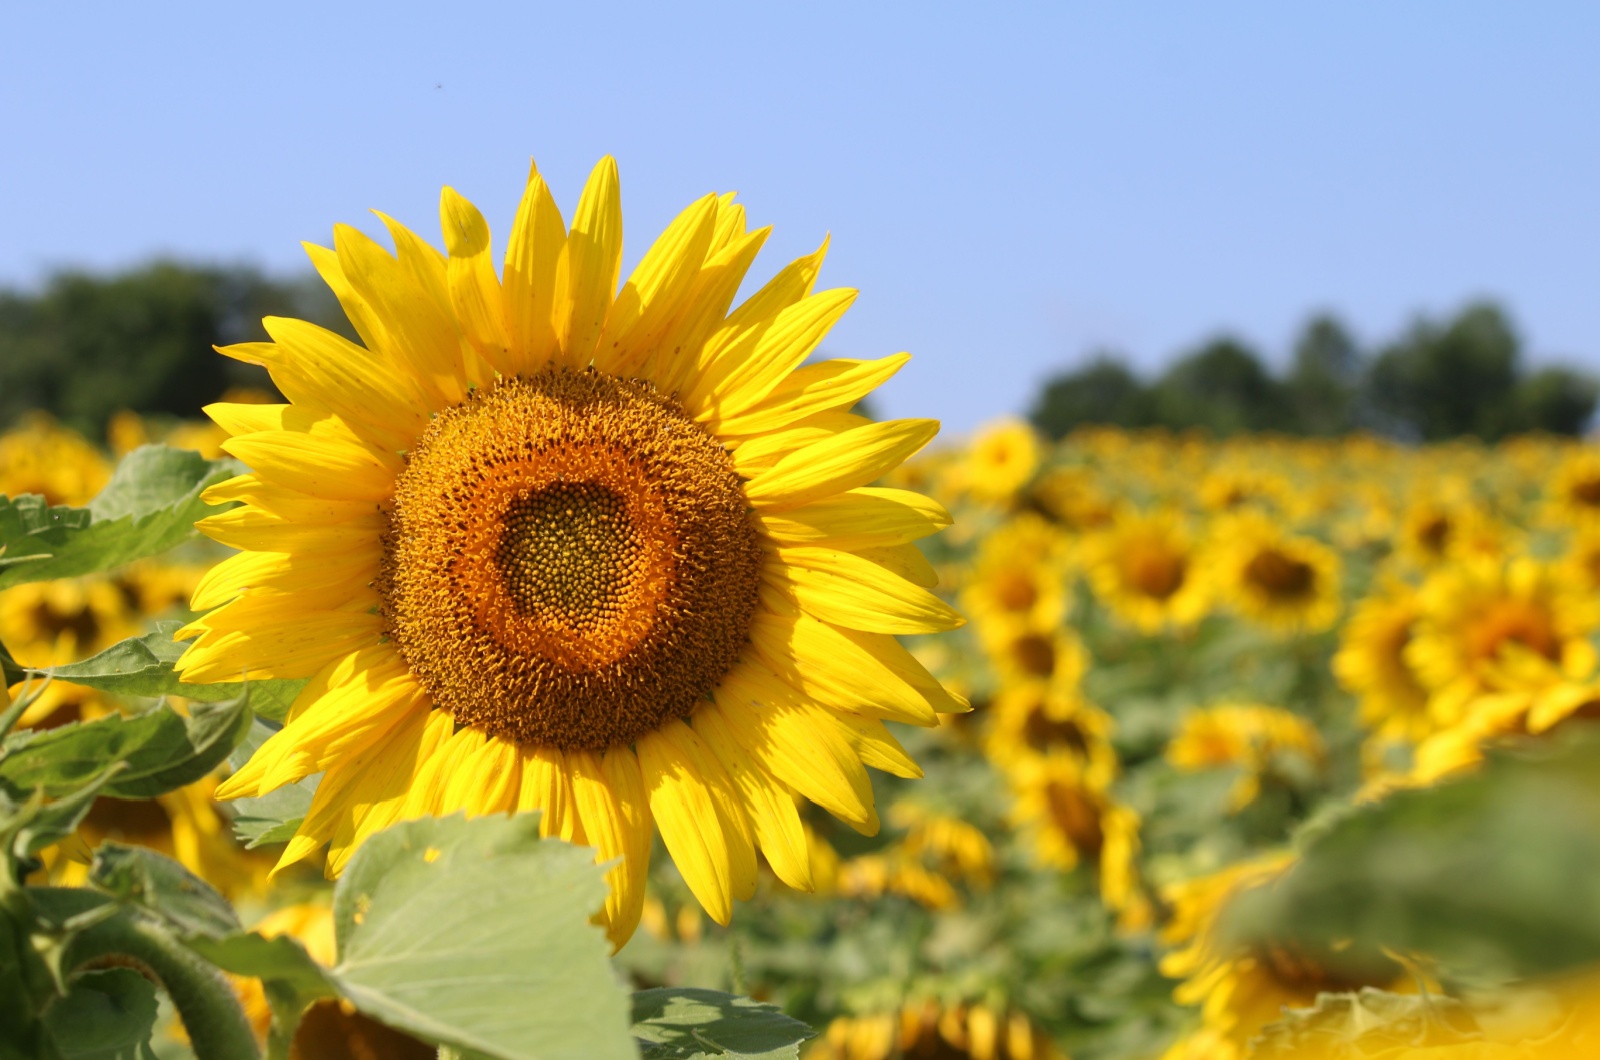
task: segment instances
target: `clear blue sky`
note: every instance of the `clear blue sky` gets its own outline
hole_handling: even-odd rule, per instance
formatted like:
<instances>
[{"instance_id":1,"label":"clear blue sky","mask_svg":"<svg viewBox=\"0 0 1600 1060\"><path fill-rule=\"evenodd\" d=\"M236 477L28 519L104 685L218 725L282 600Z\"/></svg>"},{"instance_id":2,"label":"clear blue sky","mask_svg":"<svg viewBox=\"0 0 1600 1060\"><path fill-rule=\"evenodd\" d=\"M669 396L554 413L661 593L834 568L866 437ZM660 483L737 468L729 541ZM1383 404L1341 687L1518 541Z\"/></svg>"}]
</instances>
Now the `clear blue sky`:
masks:
<instances>
[{"instance_id":1,"label":"clear blue sky","mask_svg":"<svg viewBox=\"0 0 1600 1060\"><path fill-rule=\"evenodd\" d=\"M756 270L762 277L833 232L825 284L860 287L863 295L824 348L844 356L916 355L882 397L886 413L940 416L954 432L1025 404L1042 376L1108 344L1152 368L1207 334L1229 329L1280 357L1309 310L1334 309L1367 341L1389 337L1418 312L1444 313L1481 294L1507 302L1536 356L1600 361L1600 6L1576 3L1255 3L1012 5L753 3L737 6L458 3L348 4L8 4L0 19L0 284L32 285L52 266L120 267L158 252L300 270L299 240L326 241L336 220L373 226L367 208L383 208L437 240L437 190L448 182L478 203L502 236L533 155L569 212L588 167L605 151L620 159L630 263L679 207L708 190L739 190L754 223L777 225Z\"/></svg>"}]
</instances>

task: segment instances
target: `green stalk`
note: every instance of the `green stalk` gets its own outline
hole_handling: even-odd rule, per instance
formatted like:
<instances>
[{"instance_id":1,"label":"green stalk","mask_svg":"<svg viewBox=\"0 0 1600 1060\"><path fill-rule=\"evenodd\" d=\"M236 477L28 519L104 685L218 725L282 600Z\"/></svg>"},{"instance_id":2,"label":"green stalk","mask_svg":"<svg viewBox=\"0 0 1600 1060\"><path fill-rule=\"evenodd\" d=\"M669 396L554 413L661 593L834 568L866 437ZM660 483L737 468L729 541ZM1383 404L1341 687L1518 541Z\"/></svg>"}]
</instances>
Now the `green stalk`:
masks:
<instances>
[{"instance_id":1,"label":"green stalk","mask_svg":"<svg viewBox=\"0 0 1600 1060\"><path fill-rule=\"evenodd\" d=\"M198 1060L260 1060L258 1044L233 990L217 970L159 928L134 916L119 915L85 929L74 937L67 950L67 966L77 969L91 963L116 963L120 959L133 961L140 969L154 975L177 1008Z\"/></svg>"}]
</instances>

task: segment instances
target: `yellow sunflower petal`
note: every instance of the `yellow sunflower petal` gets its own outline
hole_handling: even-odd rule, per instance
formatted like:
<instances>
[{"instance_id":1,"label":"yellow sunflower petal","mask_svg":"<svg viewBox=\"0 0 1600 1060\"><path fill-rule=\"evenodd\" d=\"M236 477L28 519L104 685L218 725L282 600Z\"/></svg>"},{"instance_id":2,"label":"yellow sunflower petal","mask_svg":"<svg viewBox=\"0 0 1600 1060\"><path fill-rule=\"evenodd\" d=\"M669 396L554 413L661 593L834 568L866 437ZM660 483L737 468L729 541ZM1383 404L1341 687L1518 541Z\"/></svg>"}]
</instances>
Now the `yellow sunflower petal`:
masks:
<instances>
[{"instance_id":1,"label":"yellow sunflower petal","mask_svg":"<svg viewBox=\"0 0 1600 1060\"><path fill-rule=\"evenodd\" d=\"M731 917L734 886L732 863L734 855L717 809L713 789L704 782L696 767L696 758L687 747L698 739L680 720L673 720L638 740L637 749L650 808L666 847L691 891L713 921L726 925Z\"/></svg>"},{"instance_id":2,"label":"yellow sunflower petal","mask_svg":"<svg viewBox=\"0 0 1600 1060\"><path fill-rule=\"evenodd\" d=\"M596 344L616 295L622 251L622 225L620 189L615 160L608 155L597 164L585 185L556 269L553 317L564 364L576 367L587 365L594 356Z\"/></svg>"},{"instance_id":3,"label":"yellow sunflower petal","mask_svg":"<svg viewBox=\"0 0 1600 1060\"><path fill-rule=\"evenodd\" d=\"M567 753L567 764L572 773L572 787L575 804L590 844L597 848L596 860L601 863L618 859L607 871L608 895L600 916L615 947L619 948L631 935L642 912L644 893L644 878L638 864L641 855L637 823L629 820L628 809L638 807L625 807L613 788L599 756L590 751L579 750ZM634 779L632 795L642 794L642 779ZM643 847L643 860L648 861L648 845ZM611 754L633 754L625 748ZM636 759L632 777L639 778Z\"/></svg>"},{"instance_id":4,"label":"yellow sunflower petal","mask_svg":"<svg viewBox=\"0 0 1600 1060\"><path fill-rule=\"evenodd\" d=\"M317 497L339 500L359 499L377 502L385 499L393 493L394 471L365 448L294 431L266 431L228 439L222 443L223 450L249 464L257 475L266 480Z\"/></svg>"},{"instance_id":5,"label":"yellow sunflower petal","mask_svg":"<svg viewBox=\"0 0 1600 1060\"><path fill-rule=\"evenodd\" d=\"M751 478L774 467L780 460L815 443L873 422L856 414L841 412L824 412L806 418L783 430L739 441L732 455L734 467L742 477Z\"/></svg>"},{"instance_id":6,"label":"yellow sunflower petal","mask_svg":"<svg viewBox=\"0 0 1600 1060\"><path fill-rule=\"evenodd\" d=\"M867 710L924 727L937 724L937 718L924 697L874 655L835 629L792 608L783 612L781 602L778 610L758 610L749 632L751 643L765 666L810 699L829 707L850 711Z\"/></svg>"},{"instance_id":7,"label":"yellow sunflower petal","mask_svg":"<svg viewBox=\"0 0 1600 1060\"><path fill-rule=\"evenodd\" d=\"M865 547L849 550L859 557L875 563L912 584L931 589L937 587L939 580L937 572L920 549L913 543L893 545Z\"/></svg>"},{"instance_id":8,"label":"yellow sunflower petal","mask_svg":"<svg viewBox=\"0 0 1600 1060\"><path fill-rule=\"evenodd\" d=\"M347 813L338 823L330 837L326 872L330 879L341 874L350 857L366 838L398 821L423 768L436 754L451 734L453 722L445 712L435 710L408 720L362 758L350 764L347 771L358 774ZM337 767L328 771L320 786L341 781L341 774L347 770Z\"/></svg>"},{"instance_id":9,"label":"yellow sunflower petal","mask_svg":"<svg viewBox=\"0 0 1600 1060\"><path fill-rule=\"evenodd\" d=\"M761 667L744 664L728 675L712 696L738 740L768 772L861 833L875 835L878 825L870 779L850 744L833 727L816 725L793 689Z\"/></svg>"},{"instance_id":10,"label":"yellow sunflower petal","mask_svg":"<svg viewBox=\"0 0 1600 1060\"><path fill-rule=\"evenodd\" d=\"M893 574L869 560L838 550L802 546L776 550L777 561L763 564L762 577L773 588L796 603L809 614L824 621L870 632L904 634L944 631L960 628L965 620L934 594Z\"/></svg>"},{"instance_id":11,"label":"yellow sunflower petal","mask_svg":"<svg viewBox=\"0 0 1600 1060\"><path fill-rule=\"evenodd\" d=\"M771 321L763 322L730 339L729 346L715 364L724 368L721 377L698 404L697 419L715 433L730 433L722 427L723 422L759 403L813 352L831 327L849 308L859 293L851 289L835 289L813 295L780 311Z\"/></svg>"},{"instance_id":12,"label":"yellow sunflower petal","mask_svg":"<svg viewBox=\"0 0 1600 1060\"><path fill-rule=\"evenodd\" d=\"M714 429L721 435L751 435L776 430L816 413L833 410L845 411L894 375L911 359L909 354L902 353L873 361L833 359L801 367L788 374L764 399L736 414L725 416L716 421Z\"/></svg>"},{"instance_id":13,"label":"yellow sunflower petal","mask_svg":"<svg viewBox=\"0 0 1600 1060\"><path fill-rule=\"evenodd\" d=\"M462 331L475 350L500 372L506 373L511 367L508 355L510 344L501 287L493 265L490 230L480 211L448 185L441 191L441 223L448 252L447 277L450 302Z\"/></svg>"},{"instance_id":14,"label":"yellow sunflower petal","mask_svg":"<svg viewBox=\"0 0 1600 1060\"><path fill-rule=\"evenodd\" d=\"M559 349L553 314L557 265L566 243L566 226L548 188L535 167L530 167L529 179L515 217L505 255L502 286L504 306L511 351L506 366L510 374L529 374L549 361Z\"/></svg>"},{"instance_id":15,"label":"yellow sunflower petal","mask_svg":"<svg viewBox=\"0 0 1600 1060\"><path fill-rule=\"evenodd\" d=\"M913 419L870 423L818 441L786 455L770 469L755 476L746 487L747 498L758 509L794 508L839 492L870 484L926 445L940 429L937 420Z\"/></svg>"},{"instance_id":16,"label":"yellow sunflower petal","mask_svg":"<svg viewBox=\"0 0 1600 1060\"><path fill-rule=\"evenodd\" d=\"M716 194L702 197L679 214L650 248L623 287L608 316L596 350L596 367L614 374L654 378L650 363L659 351L661 337L687 303L714 236L719 203Z\"/></svg>"},{"instance_id":17,"label":"yellow sunflower petal","mask_svg":"<svg viewBox=\"0 0 1600 1060\"><path fill-rule=\"evenodd\" d=\"M615 912L608 920L608 933L618 947L630 937L637 926L643 909L654 831L654 827L639 761L631 748L614 747L607 750L601 760L601 768L617 815L615 819L622 843L623 873L611 881L616 895Z\"/></svg>"},{"instance_id":18,"label":"yellow sunflower petal","mask_svg":"<svg viewBox=\"0 0 1600 1060\"><path fill-rule=\"evenodd\" d=\"M560 749L543 747L523 747L522 752L521 783L517 806L519 811L541 811L540 832L543 837L555 836L569 842L581 844L584 840L582 822L574 802L565 756Z\"/></svg>"},{"instance_id":19,"label":"yellow sunflower petal","mask_svg":"<svg viewBox=\"0 0 1600 1060\"><path fill-rule=\"evenodd\" d=\"M872 487L859 487L803 506L774 512L756 512L754 517L763 534L783 545L825 545L836 549L851 550L905 544L933 534L950 525L952 519L945 507L934 500L909 490Z\"/></svg>"},{"instance_id":20,"label":"yellow sunflower petal","mask_svg":"<svg viewBox=\"0 0 1600 1060\"><path fill-rule=\"evenodd\" d=\"M783 786L748 755L719 709L703 709L694 715L694 729L716 756L738 790L764 855L778 877L791 887L808 892L814 890L808 842L795 803Z\"/></svg>"}]
</instances>

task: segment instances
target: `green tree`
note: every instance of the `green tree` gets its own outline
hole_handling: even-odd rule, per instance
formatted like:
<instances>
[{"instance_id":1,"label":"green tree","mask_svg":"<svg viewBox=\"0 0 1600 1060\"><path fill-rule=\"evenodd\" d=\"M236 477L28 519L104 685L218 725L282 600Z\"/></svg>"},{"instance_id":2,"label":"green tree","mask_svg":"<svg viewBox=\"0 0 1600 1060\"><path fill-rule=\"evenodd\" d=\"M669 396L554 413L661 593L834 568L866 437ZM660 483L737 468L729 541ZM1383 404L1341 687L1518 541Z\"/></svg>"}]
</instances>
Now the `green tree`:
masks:
<instances>
[{"instance_id":1,"label":"green tree","mask_svg":"<svg viewBox=\"0 0 1600 1060\"><path fill-rule=\"evenodd\" d=\"M1149 390L1115 354L1102 352L1092 358L1090 363L1074 372L1056 375L1047 380L1029 414L1031 422L1045 435L1059 439L1080 426L1101 425L1130 428L1150 425L1154 421Z\"/></svg>"},{"instance_id":2,"label":"green tree","mask_svg":"<svg viewBox=\"0 0 1600 1060\"><path fill-rule=\"evenodd\" d=\"M74 271L54 274L37 294L0 290L0 429L31 409L44 409L92 437L100 437L110 414L125 407L141 413L193 417L232 386L272 387L263 370L218 356L212 346L266 338L259 318L272 314L303 316L331 326L342 319L332 298L317 283L275 281L247 267L200 267L168 261L159 261L107 277Z\"/></svg>"},{"instance_id":3,"label":"green tree","mask_svg":"<svg viewBox=\"0 0 1600 1060\"><path fill-rule=\"evenodd\" d=\"M1296 344L1289 374L1285 382L1294 418L1293 429L1296 433L1325 436L1342 433L1352 428L1356 395L1364 368L1361 350L1337 318L1321 313L1308 320Z\"/></svg>"},{"instance_id":4,"label":"green tree","mask_svg":"<svg viewBox=\"0 0 1600 1060\"><path fill-rule=\"evenodd\" d=\"M1520 372L1521 346L1504 312L1491 303L1477 303L1469 306L1444 327L1420 319L1405 337L1380 353L1366 379L1367 398L1374 409L1402 425L1407 432L1427 441L1470 435L1492 443L1518 427L1514 398Z\"/></svg>"},{"instance_id":5,"label":"green tree","mask_svg":"<svg viewBox=\"0 0 1600 1060\"><path fill-rule=\"evenodd\" d=\"M1594 378L1565 367L1555 366L1542 369L1525 378L1519 383L1514 395L1514 418L1516 429L1567 435L1581 435L1593 416L1600 393L1600 385Z\"/></svg>"},{"instance_id":6,"label":"green tree","mask_svg":"<svg viewBox=\"0 0 1600 1060\"><path fill-rule=\"evenodd\" d=\"M1238 340L1221 336L1174 363L1155 385L1153 396L1159 422L1177 428L1205 428L1221 436L1247 431L1293 429L1283 384L1272 376L1255 352Z\"/></svg>"}]
</instances>

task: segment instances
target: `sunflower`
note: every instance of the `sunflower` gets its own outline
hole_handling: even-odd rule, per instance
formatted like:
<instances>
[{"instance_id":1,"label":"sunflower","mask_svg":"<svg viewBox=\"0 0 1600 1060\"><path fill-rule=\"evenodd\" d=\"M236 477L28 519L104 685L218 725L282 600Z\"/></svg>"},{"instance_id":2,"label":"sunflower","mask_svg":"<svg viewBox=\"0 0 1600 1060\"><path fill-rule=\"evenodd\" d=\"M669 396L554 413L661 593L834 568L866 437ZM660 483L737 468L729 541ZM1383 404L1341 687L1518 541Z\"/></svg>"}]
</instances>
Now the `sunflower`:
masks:
<instances>
[{"instance_id":1,"label":"sunflower","mask_svg":"<svg viewBox=\"0 0 1600 1060\"><path fill-rule=\"evenodd\" d=\"M1042 629L1016 627L1003 636L991 636L985 645L1003 688L1022 687L1042 687L1059 694L1074 693L1089 664L1088 652L1081 639L1070 628Z\"/></svg>"},{"instance_id":2,"label":"sunflower","mask_svg":"<svg viewBox=\"0 0 1600 1060\"><path fill-rule=\"evenodd\" d=\"M1031 493L1033 504L1066 530L1076 533L1084 533L1100 529L1112 523L1117 510L1117 504L1105 491L1092 471L1084 467L1064 467L1046 471L1040 476Z\"/></svg>"},{"instance_id":3,"label":"sunflower","mask_svg":"<svg viewBox=\"0 0 1600 1060\"><path fill-rule=\"evenodd\" d=\"M1139 815L1132 808L1117 802L1104 790L1091 783L1083 762L1071 754L1055 754L1023 762L1008 771L1016 802L1011 815L1013 824L1031 836L1036 859L1043 865L1069 872L1083 862L1093 867L1097 875L1102 903L1119 916L1119 925L1130 931L1147 925L1152 912L1139 875L1137 860L1141 848Z\"/></svg>"},{"instance_id":4,"label":"sunflower","mask_svg":"<svg viewBox=\"0 0 1600 1060\"><path fill-rule=\"evenodd\" d=\"M1336 552L1311 538L1288 534L1266 518L1254 513L1244 513L1221 521L1214 529L1210 565L1220 591L1241 614L1276 632L1286 634L1321 632L1334 624L1341 606L1340 584L1341 566Z\"/></svg>"},{"instance_id":5,"label":"sunflower","mask_svg":"<svg viewBox=\"0 0 1600 1060\"><path fill-rule=\"evenodd\" d=\"M1572 535L1565 553L1560 560L1562 568L1573 581L1591 593L1600 592L1600 526L1581 528Z\"/></svg>"},{"instance_id":6,"label":"sunflower","mask_svg":"<svg viewBox=\"0 0 1600 1060\"><path fill-rule=\"evenodd\" d=\"M1076 694L1036 683L1002 689L987 711L989 723L984 747L989 758L1003 768L1034 758L1056 754L1075 755L1082 763L1085 780L1092 786L1104 790L1116 779L1120 763L1110 739L1115 724L1109 714Z\"/></svg>"},{"instance_id":7,"label":"sunflower","mask_svg":"<svg viewBox=\"0 0 1600 1060\"><path fill-rule=\"evenodd\" d=\"M1205 616L1210 605L1209 587L1200 575L1194 543L1180 519L1169 511L1146 514L1124 514L1085 543L1084 560L1089 581L1097 596L1118 617L1149 635L1169 626L1187 627Z\"/></svg>"},{"instance_id":8,"label":"sunflower","mask_svg":"<svg viewBox=\"0 0 1600 1060\"><path fill-rule=\"evenodd\" d=\"M144 847L171 857L231 898L261 893L271 864L258 853L245 850L234 840L230 821L211 798L218 782L210 776L152 799L127 800L105 797L97 799L73 837L46 851L42 858L49 881L58 886L80 886L85 883L94 848L108 840Z\"/></svg>"},{"instance_id":9,"label":"sunflower","mask_svg":"<svg viewBox=\"0 0 1600 1060\"><path fill-rule=\"evenodd\" d=\"M1545 512L1548 519L1558 525L1600 528L1600 452L1584 446L1575 450L1563 463L1550 483L1546 497Z\"/></svg>"},{"instance_id":10,"label":"sunflower","mask_svg":"<svg viewBox=\"0 0 1600 1060\"><path fill-rule=\"evenodd\" d=\"M1040 456L1040 445L1037 435L1030 426L1018 419L1006 417L984 426L971 441L961 473L961 481L967 492L978 499L994 502L1009 501L1032 478L1038 467Z\"/></svg>"},{"instance_id":11,"label":"sunflower","mask_svg":"<svg viewBox=\"0 0 1600 1060\"><path fill-rule=\"evenodd\" d=\"M1167 747L1164 757L1177 769L1187 771L1231 767L1241 771L1230 795L1230 809L1240 810L1252 803L1260 793L1265 780L1295 783L1320 770L1326 751L1317 729L1306 720L1286 710L1262 704L1223 704L1187 713Z\"/></svg>"},{"instance_id":12,"label":"sunflower","mask_svg":"<svg viewBox=\"0 0 1600 1060\"><path fill-rule=\"evenodd\" d=\"M113 579L95 576L22 584L0 593L0 638L21 665L40 670L85 658L139 632L140 616L130 605L135 602ZM18 723L26 728L50 727L80 718L88 706L104 707L104 698L97 692L61 681L50 681L32 702Z\"/></svg>"},{"instance_id":13,"label":"sunflower","mask_svg":"<svg viewBox=\"0 0 1600 1060\"><path fill-rule=\"evenodd\" d=\"M804 1060L894 1060L898 1058L937 1058L941 1060L1064 1060L1065 1055L1022 1010L978 1002L950 1004L931 999L906 1002L900 1009L859 1016L840 1017L832 1021L819 1039L804 1051Z\"/></svg>"},{"instance_id":14,"label":"sunflower","mask_svg":"<svg viewBox=\"0 0 1600 1060\"><path fill-rule=\"evenodd\" d=\"M1499 557L1511 551L1512 535L1506 527L1474 504L1424 499L1411 505L1403 520L1396 545L1399 556L1421 570L1429 570L1451 562L1478 557Z\"/></svg>"},{"instance_id":15,"label":"sunflower","mask_svg":"<svg viewBox=\"0 0 1600 1060\"><path fill-rule=\"evenodd\" d=\"M865 766L920 776L883 721L933 725L936 710L961 709L894 636L954 629L964 620L922 584L915 542L950 522L942 507L917 494L869 485L930 441L939 426L931 420L868 421L847 411L909 359L805 361L855 297L848 289L811 293L824 250L795 261L731 313L727 310L768 230L748 231L731 196L707 195L678 215L618 292L622 226L616 165L607 157L592 172L568 231L541 176L532 172L497 276L482 214L449 187L440 202L447 256L387 217L395 255L350 227L335 228L334 249L307 248L365 344L296 320L267 318L270 341L221 351L268 369L289 405L213 404L206 412L231 435L223 448L253 470L210 489L207 500L239 505L199 524L210 537L244 551L212 569L197 589L179 668L187 682L309 677L285 724L221 790L222 797L256 795L323 771L313 805L280 866L329 846L326 871L337 875L364 838L400 818L541 809L543 832L593 846L612 866L603 918L617 946L636 926L654 829L707 913L721 924L755 887L757 848L787 884L810 887L808 854L792 790L869 835L879 826Z\"/></svg>"},{"instance_id":16,"label":"sunflower","mask_svg":"<svg viewBox=\"0 0 1600 1060\"><path fill-rule=\"evenodd\" d=\"M1332 661L1333 672L1345 689L1358 697L1362 720L1378 739L1416 743L1434 729L1427 710L1428 693L1406 660L1405 653L1420 612L1416 591L1402 582L1390 581L1358 604L1341 631L1341 646Z\"/></svg>"},{"instance_id":17,"label":"sunflower","mask_svg":"<svg viewBox=\"0 0 1600 1060\"><path fill-rule=\"evenodd\" d=\"M1558 568L1525 557L1505 562L1481 559L1454 564L1431 575L1420 591L1421 614L1403 656L1429 692L1429 713L1436 726L1454 725L1467 714L1472 701L1486 694L1516 688L1520 682L1514 675L1517 657L1527 652L1541 657L1575 680L1594 670L1597 655L1587 636L1600 622L1600 606L1588 595L1562 577Z\"/></svg>"},{"instance_id":18,"label":"sunflower","mask_svg":"<svg viewBox=\"0 0 1600 1060\"><path fill-rule=\"evenodd\" d=\"M35 412L25 417L20 426L0 435L0 495L14 497L26 494L42 495L48 504L82 506L94 497L109 479L111 468L103 454L76 432L61 427L45 413Z\"/></svg>"},{"instance_id":19,"label":"sunflower","mask_svg":"<svg viewBox=\"0 0 1600 1060\"><path fill-rule=\"evenodd\" d=\"M1202 1026L1168 1050L1163 1060L1238 1060L1249 1055L1249 1041L1266 1025L1281 1019L1283 1007L1310 1007L1320 992L1334 992L1372 986L1388 989L1405 988L1406 981L1400 966L1379 965L1359 982L1346 977L1352 973L1325 968L1308 954L1282 946L1253 946L1230 943L1220 928L1221 914L1241 893L1273 882L1294 863L1290 855L1268 854L1207 876L1164 888L1164 896L1172 910L1172 918L1161 931L1162 942L1181 947L1170 952L1159 962L1162 975L1183 980L1172 995L1180 1004L1201 1007Z\"/></svg>"},{"instance_id":20,"label":"sunflower","mask_svg":"<svg viewBox=\"0 0 1600 1060\"><path fill-rule=\"evenodd\" d=\"M1061 533L1036 514L1023 514L987 535L980 545L960 598L964 609L983 638L1003 637L1018 627L1048 629L1058 626L1065 614L1065 541Z\"/></svg>"}]
</instances>

